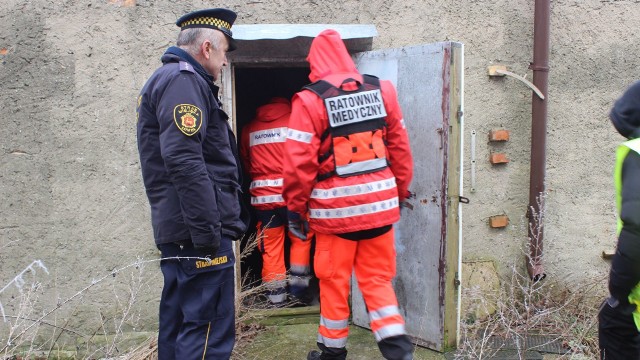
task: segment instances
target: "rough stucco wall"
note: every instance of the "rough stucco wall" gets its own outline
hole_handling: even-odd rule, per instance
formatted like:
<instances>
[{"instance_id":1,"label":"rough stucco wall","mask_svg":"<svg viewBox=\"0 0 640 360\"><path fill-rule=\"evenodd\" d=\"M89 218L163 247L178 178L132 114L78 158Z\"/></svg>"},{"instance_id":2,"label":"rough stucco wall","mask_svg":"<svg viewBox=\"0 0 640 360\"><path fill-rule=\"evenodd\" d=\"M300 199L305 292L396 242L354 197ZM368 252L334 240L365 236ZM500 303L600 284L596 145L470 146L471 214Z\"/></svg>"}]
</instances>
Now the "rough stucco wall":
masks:
<instances>
[{"instance_id":1,"label":"rough stucco wall","mask_svg":"<svg viewBox=\"0 0 640 360\"><path fill-rule=\"evenodd\" d=\"M137 69L132 66L138 45L134 44L127 11L103 4L79 4L43 1L26 3L3 1L0 28L2 46L9 50L3 60L1 76L3 87L2 106L5 111L2 117L0 191L3 201L1 206L0 241L3 285L34 260L41 260L48 271L48 276L40 267L26 277L28 285L34 280L43 285L38 294L44 309L50 309L114 270L135 262L137 258L156 258L156 253L151 245L148 216L144 204L135 145L134 116ZM133 273L102 281L46 319L88 335L104 322L112 330L111 318L125 307L133 288L144 291L137 299L137 310L142 309L142 323L153 323L157 311L158 271L147 271L139 284ZM17 294L15 286L0 294L7 315L16 315L18 310L8 296ZM38 318L41 305L35 305L28 317ZM54 330L45 327L41 334L50 337ZM125 329L136 327L135 321L129 321ZM147 265L155 270L157 263Z\"/></svg>"},{"instance_id":2,"label":"rough stucco wall","mask_svg":"<svg viewBox=\"0 0 640 360\"><path fill-rule=\"evenodd\" d=\"M550 96L557 100L550 102L548 181L550 192L548 206L549 219L547 229L549 241L550 268L557 276L568 275L570 280L606 274L609 265L600 258L601 250L616 246L613 171L615 159L615 148L623 139L613 128L608 119L608 114L613 102L630 84L639 79L640 54L638 29L640 25L640 9L635 1L570 1L560 8L556 5L552 10L556 14L552 26L570 31L555 31L552 38L551 66L555 71L550 83Z\"/></svg>"},{"instance_id":3,"label":"rough stucco wall","mask_svg":"<svg viewBox=\"0 0 640 360\"><path fill-rule=\"evenodd\" d=\"M1 105L4 110L0 120L0 263L0 287L5 284L33 260L42 259L50 273L36 272L36 278L46 286L42 292L46 309L115 269L134 262L137 258L152 259L157 257L151 238L148 207L141 182L135 142L135 99L141 86L159 63L159 55L176 40L175 19L186 11L224 5L239 12L238 24L267 23L352 23L375 24L380 36L373 41L376 49L450 40L465 43L465 120L464 193L472 202L463 207L463 254L465 260L496 260L502 272L515 259L523 263L521 249L527 235L525 214L528 200L531 91L513 78L489 79L485 71L490 64L506 64L509 70L532 79L528 66L532 58L533 2L524 0L441 2L427 0L403 1L229 1L223 4L204 1L137 0L137 5L129 8L107 0L31 1L4 0L0 5L0 48L8 48L8 54L0 55ZM606 116L613 100L636 78L640 62L640 9L636 1L584 1L552 1L547 172L548 191L545 230L545 266L550 278L582 281L605 275L608 264L599 258L601 250L615 245L612 173L614 149L619 140ZM98 311L109 312L118 306L115 294L127 294L131 278L117 277L91 289L77 307L65 307L55 314L62 320L74 313L78 325L92 330L99 321ZM149 263L144 273L144 292L140 295L141 329L153 329L161 284L157 263ZM477 130L477 191L470 194L469 131ZM511 130L511 141L500 146L487 143L488 132L496 127ZM503 149L511 160L505 167L492 167L488 160L490 150ZM489 230L488 217L504 213L508 215L512 223L504 230ZM6 305L6 293L1 293L0 300Z\"/></svg>"}]
</instances>

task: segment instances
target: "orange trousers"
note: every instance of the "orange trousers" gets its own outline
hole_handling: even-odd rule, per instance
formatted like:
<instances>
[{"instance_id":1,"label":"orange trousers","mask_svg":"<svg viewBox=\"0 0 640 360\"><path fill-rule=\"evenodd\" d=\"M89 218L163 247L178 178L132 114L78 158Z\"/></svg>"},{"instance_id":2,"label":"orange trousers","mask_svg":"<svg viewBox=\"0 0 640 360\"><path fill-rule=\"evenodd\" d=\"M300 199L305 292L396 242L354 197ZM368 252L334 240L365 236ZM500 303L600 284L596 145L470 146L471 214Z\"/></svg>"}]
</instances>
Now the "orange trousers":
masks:
<instances>
[{"instance_id":1,"label":"orange trousers","mask_svg":"<svg viewBox=\"0 0 640 360\"><path fill-rule=\"evenodd\" d=\"M279 303L286 300L287 275L285 260L285 225L272 226L272 223L264 224L259 220L257 227L259 239L259 249L262 254L263 265L261 274L263 282L266 286L269 293L269 300L274 303ZM292 295L301 296L306 290L309 284L310 272L310 257L311 241L303 241L289 232L289 238L291 243L290 250L290 282Z\"/></svg>"},{"instance_id":2,"label":"orange trousers","mask_svg":"<svg viewBox=\"0 0 640 360\"><path fill-rule=\"evenodd\" d=\"M354 271L368 311L371 328L378 342L387 338L406 334L404 326L404 320L399 311L397 300L391 281L396 273L396 254L394 242L394 229L374 238L356 241L348 240L332 234L316 233L316 246L314 264L315 273L319 280L320 290L321 317L319 329L318 342L329 348L345 348L349 331L348 322L350 311L348 303L351 276Z\"/></svg>"}]
</instances>

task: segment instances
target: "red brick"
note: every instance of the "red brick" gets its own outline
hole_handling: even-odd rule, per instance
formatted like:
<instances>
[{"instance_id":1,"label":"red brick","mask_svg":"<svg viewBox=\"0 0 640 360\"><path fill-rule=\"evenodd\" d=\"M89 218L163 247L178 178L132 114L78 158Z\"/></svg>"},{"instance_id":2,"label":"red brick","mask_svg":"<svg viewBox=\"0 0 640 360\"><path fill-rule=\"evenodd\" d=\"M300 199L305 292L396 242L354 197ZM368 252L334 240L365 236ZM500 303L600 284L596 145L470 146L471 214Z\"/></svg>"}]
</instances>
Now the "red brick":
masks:
<instances>
[{"instance_id":1,"label":"red brick","mask_svg":"<svg viewBox=\"0 0 640 360\"><path fill-rule=\"evenodd\" d=\"M506 154L502 153L491 153L490 158L490 162L493 164L505 164L509 162L508 157L507 159Z\"/></svg>"},{"instance_id":2,"label":"red brick","mask_svg":"<svg viewBox=\"0 0 640 360\"><path fill-rule=\"evenodd\" d=\"M489 140L492 142L503 142L508 141L510 137L510 133L508 130L500 129L495 129L490 131L489 136Z\"/></svg>"},{"instance_id":3,"label":"red brick","mask_svg":"<svg viewBox=\"0 0 640 360\"><path fill-rule=\"evenodd\" d=\"M494 216L490 216L490 227L493 228L502 228L506 227L509 223L509 219L507 215L498 215Z\"/></svg>"},{"instance_id":4,"label":"red brick","mask_svg":"<svg viewBox=\"0 0 640 360\"><path fill-rule=\"evenodd\" d=\"M136 2L136 0L108 0L109 3L121 6L128 7L135 6Z\"/></svg>"}]
</instances>

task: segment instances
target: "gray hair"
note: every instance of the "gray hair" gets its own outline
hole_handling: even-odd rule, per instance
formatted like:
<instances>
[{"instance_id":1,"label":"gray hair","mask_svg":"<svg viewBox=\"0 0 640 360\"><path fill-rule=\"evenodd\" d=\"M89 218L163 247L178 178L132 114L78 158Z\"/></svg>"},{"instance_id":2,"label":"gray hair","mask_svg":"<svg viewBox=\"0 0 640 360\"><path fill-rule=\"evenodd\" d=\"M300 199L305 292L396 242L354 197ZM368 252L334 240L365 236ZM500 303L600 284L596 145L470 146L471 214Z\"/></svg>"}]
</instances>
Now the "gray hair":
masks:
<instances>
[{"instance_id":1,"label":"gray hair","mask_svg":"<svg viewBox=\"0 0 640 360\"><path fill-rule=\"evenodd\" d=\"M182 48L194 57L200 50L200 46L205 40L209 40L215 49L219 49L221 46L221 37L215 34L218 30L206 28L190 28L180 31L176 44L178 47Z\"/></svg>"}]
</instances>

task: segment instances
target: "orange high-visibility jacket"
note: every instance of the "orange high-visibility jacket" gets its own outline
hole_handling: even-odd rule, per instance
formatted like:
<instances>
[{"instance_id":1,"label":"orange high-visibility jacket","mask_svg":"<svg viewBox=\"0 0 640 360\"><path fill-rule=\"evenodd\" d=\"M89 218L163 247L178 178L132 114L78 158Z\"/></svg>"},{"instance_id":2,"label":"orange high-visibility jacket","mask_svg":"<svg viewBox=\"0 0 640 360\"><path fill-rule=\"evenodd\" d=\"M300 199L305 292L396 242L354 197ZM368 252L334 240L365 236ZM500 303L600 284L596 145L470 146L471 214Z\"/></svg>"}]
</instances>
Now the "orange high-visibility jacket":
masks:
<instances>
[{"instance_id":1,"label":"orange high-visibility jacket","mask_svg":"<svg viewBox=\"0 0 640 360\"><path fill-rule=\"evenodd\" d=\"M250 193L251 197L251 203L256 209L267 210L285 206L282 196L283 170L282 161L291 106L289 100L284 98L273 98L269 103L261 106L257 109L255 118L243 129L241 141L241 156L244 165L251 177Z\"/></svg>"},{"instance_id":2,"label":"orange high-visibility jacket","mask_svg":"<svg viewBox=\"0 0 640 360\"><path fill-rule=\"evenodd\" d=\"M297 93L292 99L292 112L285 146L283 195L289 210L301 214L309 214L310 227L316 231L329 234L337 234L369 229L392 224L399 220L399 203L409 195L408 189L413 173L413 163L406 129L394 86L390 81L380 81L381 92L387 114L385 134L387 157L390 166L380 171L345 177L334 176L318 181L318 175L332 172L336 168L333 154L319 163L319 155L330 153L331 137L322 138L329 125L327 111L322 99L312 91L306 90ZM312 82L323 80L348 91L356 90L356 81L362 83L362 76L357 69L338 33L328 34L323 33L314 40L307 58L311 71L309 77ZM344 83L348 79L355 79Z\"/></svg>"}]
</instances>

